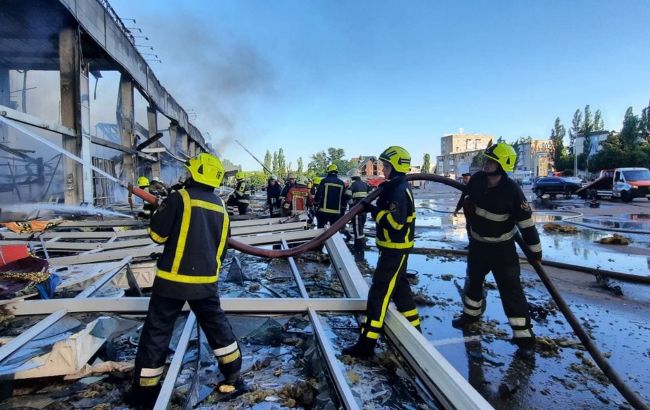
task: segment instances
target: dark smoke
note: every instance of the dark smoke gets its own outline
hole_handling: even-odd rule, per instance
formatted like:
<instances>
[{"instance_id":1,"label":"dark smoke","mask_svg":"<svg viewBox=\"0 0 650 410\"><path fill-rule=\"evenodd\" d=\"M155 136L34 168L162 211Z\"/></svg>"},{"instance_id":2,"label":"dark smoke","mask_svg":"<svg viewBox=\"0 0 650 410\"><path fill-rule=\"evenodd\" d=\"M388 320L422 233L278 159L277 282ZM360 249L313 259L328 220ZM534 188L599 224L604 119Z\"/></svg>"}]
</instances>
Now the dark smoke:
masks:
<instances>
[{"instance_id":1,"label":"dark smoke","mask_svg":"<svg viewBox=\"0 0 650 410\"><path fill-rule=\"evenodd\" d=\"M184 108L196 110L197 118L192 121L203 133L210 132L210 137L205 136L218 153L222 153L235 139L248 139L241 136L241 126L248 118L248 110L253 100L260 98L269 98L275 94L275 73L266 57L252 45L225 32L215 29L219 23L179 10L175 15L155 15L139 16L138 20L151 39L157 53L163 61L160 67L153 65L154 71L164 85Z\"/></svg>"}]
</instances>

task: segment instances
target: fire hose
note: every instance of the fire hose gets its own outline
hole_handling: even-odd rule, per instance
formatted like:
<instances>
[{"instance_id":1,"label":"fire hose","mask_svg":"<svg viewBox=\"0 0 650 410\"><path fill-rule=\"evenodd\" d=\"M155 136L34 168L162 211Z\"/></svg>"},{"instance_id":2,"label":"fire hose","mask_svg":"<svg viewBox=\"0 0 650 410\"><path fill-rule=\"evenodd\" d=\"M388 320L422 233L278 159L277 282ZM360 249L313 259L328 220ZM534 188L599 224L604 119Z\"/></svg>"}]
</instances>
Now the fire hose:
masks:
<instances>
[{"instance_id":1,"label":"fire hose","mask_svg":"<svg viewBox=\"0 0 650 410\"><path fill-rule=\"evenodd\" d=\"M532 258L532 252L524 242L520 234L516 234L515 240L546 287L553 299L575 333L601 370L626 400L636 409L650 410L649 406L644 403L643 399L626 384L592 340L568 306L539 261ZM363 211L364 207L363 203L358 203L339 219L327 230L311 240L293 248L285 249L264 249L242 243L231 237L228 240L228 245L232 248L247 254L268 258L286 258L321 247L324 242L345 227L348 222L357 214ZM418 180L433 181L450 186L464 192L465 185L448 178L432 174L407 174L406 181ZM157 203L157 198L153 195L129 184L129 192L153 204ZM383 189L381 185L364 199L365 202L373 202L381 193Z\"/></svg>"}]
</instances>

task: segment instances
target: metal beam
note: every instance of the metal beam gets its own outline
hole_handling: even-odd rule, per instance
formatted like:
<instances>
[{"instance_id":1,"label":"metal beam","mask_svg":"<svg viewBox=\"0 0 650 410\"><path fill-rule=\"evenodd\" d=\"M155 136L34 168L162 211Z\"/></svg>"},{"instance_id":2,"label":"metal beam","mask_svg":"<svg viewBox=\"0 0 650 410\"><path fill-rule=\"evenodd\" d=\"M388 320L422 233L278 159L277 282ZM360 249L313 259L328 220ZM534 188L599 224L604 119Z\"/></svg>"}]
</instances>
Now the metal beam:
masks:
<instances>
[{"instance_id":1,"label":"metal beam","mask_svg":"<svg viewBox=\"0 0 650 410\"><path fill-rule=\"evenodd\" d=\"M450 408L463 409L488 409L493 408L446 359L430 344L428 340L404 319L394 306L390 305L386 314L384 325L385 334L398 349L414 370L438 400ZM369 288L341 237L338 233L325 242L331 259L338 273L344 288L349 295L366 297Z\"/></svg>"},{"instance_id":2,"label":"metal beam","mask_svg":"<svg viewBox=\"0 0 650 410\"><path fill-rule=\"evenodd\" d=\"M352 410L360 408L347 382L346 378L338 364L335 353L330 342L325 335L326 334L321 323L318 315L314 309L308 308L308 314L318 343L325 358L326 363L341 399L345 408Z\"/></svg>"},{"instance_id":3,"label":"metal beam","mask_svg":"<svg viewBox=\"0 0 650 410\"><path fill-rule=\"evenodd\" d=\"M169 367L168 368L166 375L154 407L155 410L167 410L175 385L175 383L182 366L184 357L190 340L191 335L196 325L196 317L191 311L188 316Z\"/></svg>"},{"instance_id":4,"label":"metal beam","mask_svg":"<svg viewBox=\"0 0 650 410\"><path fill-rule=\"evenodd\" d=\"M293 223L282 224L268 225L262 225L239 227L232 227L231 232L232 236L250 235L262 233L267 233L283 231L301 230L305 230L306 226L306 222L297 222Z\"/></svg>"},{"instance_id":5,"label":"metal beam","mask_svg":"<svg viewBox=\"0 0 650 410\"><path fill-rule=\"evenodd\" d=\"M54 132L63 135L76 137L74 129L60 125L46 122L46 121L39 118L13 109L4 105L0 105L0 116L2 116L16 121L25 124L41 129Z\"/></svg>"},{"instance_id":6,"label":"metal beam","mask_svg":"<svg viewBox=\"0 0 650 410\"><path fill-rule=\"evenodd\" d=\"M309 307L317 311L342 312L361 312L366 310L366 299L350 298L346 299L334 298L313 298L309 299L297 298L221 298L222 308L228 313L304 313ZM64 308L70 313L87 312L146 313L148 309L149 297L129 297L123 298L66 299L28 300L5 304L5 307L16 316L48 314ZM186 304L183 309L188 312L190 306Z\"/></svg>"},{"instance_id":7,"label":"metal beam","mask_svg":"<svg viewBox=\"0 0 650 410\"><path fill-rule=\"evenodd\" d=\"M91 285L87 287L74 298L79 299L92 297L95 293L111 280L130 263L132 258L131 256L127 256L116 264L118 265L111 268L100 278Z\"/></svg>"}]
</instances>

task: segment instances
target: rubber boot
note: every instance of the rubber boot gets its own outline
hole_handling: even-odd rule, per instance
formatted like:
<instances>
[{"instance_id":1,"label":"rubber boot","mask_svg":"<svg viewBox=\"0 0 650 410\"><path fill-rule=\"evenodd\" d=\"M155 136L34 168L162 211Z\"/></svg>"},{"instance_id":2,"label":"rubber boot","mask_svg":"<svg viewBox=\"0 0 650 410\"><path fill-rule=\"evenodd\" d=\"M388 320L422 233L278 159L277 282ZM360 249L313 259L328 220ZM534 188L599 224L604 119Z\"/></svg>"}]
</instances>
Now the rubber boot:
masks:
<instances>
[{"instance_id":1,"label":"rubber boot","mask_svg":"<svg viewBox=\"0 0 650 410\"><path fill-rule=\"evenodd\" d=\"M138 406L144 408L153 408L160 392L162 386L158 385L157 386L149 387L134 386L124 394L123 398L125 403L131 406Z\"/></svg>"},{"instance_id":2,"label":"rubber boot","mask_svg":"<svg viewBox=\"0 0 650 410\"><path fill-rule=\"evenodd\" d=\"M480 320L480 316L473 316L462 313L461 315L457 317L452 320L452 326L455 328L463 328L468 325L472 323L474 323Z\"/></svg>"},{"instance_id":3,"label":"rubber boot","mask_svg":"<svg viewBox=\"0 0 650 410\"><path fill-rule=\"evenodd\" d=\"M513 343L514 343L519 347L515 354L518 358L526 360L534 360L535 356L535 348L536 342L534 337L532 338L513 339Z\"/></svg>"},{"instance_id":4,"label":"rubber boot","mask_svg":"<svg viewBox=\"0 0 650 410\"><path fill-rule=\"evenodd\" d=\"M342 355L348 355L357 358L362 359L366 359L370 358L374 356L374 349L376 342L375 340L364 337L360 337L356 344L347 347L342 350Z\"/></svg>"},{"instance_id":5,"label":"rubber boot","mask_svg":"<svg viewBox=\"0 0 650 410\"><path fill-rule=\"evenodd\" d=\"M219 394L219 401L232 399L252 390L249 385L237 374L236 376L232 376L218 384L216 389Z\"/></svg>"}]
</instances>

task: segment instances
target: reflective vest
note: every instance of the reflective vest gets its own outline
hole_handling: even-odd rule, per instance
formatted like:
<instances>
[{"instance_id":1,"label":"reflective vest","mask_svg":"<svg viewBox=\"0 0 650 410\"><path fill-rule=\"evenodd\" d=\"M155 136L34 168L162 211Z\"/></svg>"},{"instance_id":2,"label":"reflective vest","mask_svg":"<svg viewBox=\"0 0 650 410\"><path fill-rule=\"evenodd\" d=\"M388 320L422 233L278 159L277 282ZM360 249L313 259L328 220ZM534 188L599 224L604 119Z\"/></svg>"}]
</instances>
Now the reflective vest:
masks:
<instances>
[{"instance_id":1,"label":"reflective vest","mask_svg":"<svg viewBox=\"0 0 650 410\"><path fill-rule=\"evenodd\" d=\"M242 181L238 181L234 192L234 196L239 204L249 204L250 200L250 190L248 185L245 180L240 180Z\"/></svg>"},{"instance_id":2,"label":"reflective vest","mask_svg":"<svg viewBox=\"0 0 650 410\"><path fill-rule=\"evenodd\" d=\"M342 180L339 179L335 173L330 173L320 182L316 195L316 201L319 212L329 214L340 215L345 208L344 203L345 199L344 195L345 191L345 186Z\"/></svg>"},{"instance_id":3,"label":"reflective vest","mask_svg":"<svg viewBox=\"0 0 650 410\"><path fill-rule=\"evenodd\" d=\"M376 222L376 244L380 249L403 250L412 248L414 244L415 223L416 215L413 195L404 176L399 176L381 184L384 188L377 201L377 205L373 212L373 216Z\"/></svg>"},{"instance_id":4,"label":"reflective vest","mask_svg":"<svg viewBox=\"0 0 650 410\"><path fill-rule=\"evenodd\" d=\"M294 186L289 190L285 199L285 208L290 208L293 214L300 213L306 211L309 207L313 205L313 198L311 195L309 188L302 186Z\"/></svg>"},{"instance_id":5,"label":"reflective vest","mask_svg":"<svg viewBox=\"0 0 650 410\"><path fill-rule=\"evenodd\" d=\"M370 190L370 186L359 178L355 178L352 183L349 189L349 194L348 194L351 199L352 203L355 204L365 198Z\"/></svg>"},{"instance_id":6,"label":"reflective vest","mask_svg":"<svg viewBox=\"0 0 650 410\"><path fill-rule=\"evenodd\" d=\"M518 231L520 231L524 240L529 246L533 252L541 253L542 249L539 238L532 216L531 208L518 184L508 177L504 175L495 187L487 188L487 175L481 171L475 174L467 185L466 198L463 205L471 243L496 244L511 242Z\"/></svg>"},{"instance_id":7,"label":"reflective vest","mask_svg":"<svg viewBox=\"0 0 650 410\"><path fill-rule=\"evenodd\" d=\"M213 191L211 187L195 183L190 187L172 193L160 206L152 216L148 232L155 242L166 245L157 263L157 272L153 291L168 297L183 299L197 299L214 294L229 232L229 218L222 201Z\"/></svg>"}]
</instances>

